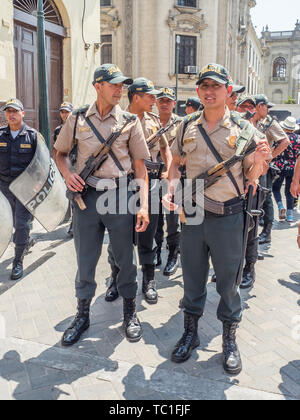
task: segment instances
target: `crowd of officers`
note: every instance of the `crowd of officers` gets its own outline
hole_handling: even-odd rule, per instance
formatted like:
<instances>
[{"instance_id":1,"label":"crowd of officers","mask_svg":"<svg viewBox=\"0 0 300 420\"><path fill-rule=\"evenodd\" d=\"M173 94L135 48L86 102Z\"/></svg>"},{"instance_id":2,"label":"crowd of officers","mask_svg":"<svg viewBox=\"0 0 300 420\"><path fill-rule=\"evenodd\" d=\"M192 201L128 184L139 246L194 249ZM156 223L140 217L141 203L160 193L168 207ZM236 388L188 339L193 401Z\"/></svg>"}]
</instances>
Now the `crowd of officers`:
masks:
<instances>
[{"instance_id":1,"label":"crowd of officers","mask_svg":"<svg viewBox=\"0 0 300 420\"><path fill-rule=\"evenodd\" d=\"M197 88L198 97L189 98L185 104L187 117L181 118L173 113L176 105L175 91L167 87L159 90L147 78L129 79L114 64L104 64L95 71L93 83L97 96L93 104L74 110L72 104L66 102L61 105L60 113L63 124L55 130L53 156L70 192L83 194L86 210L82 210L73 202L72 228L69 232L74 238L78 267L75 283L78 310L74 320L62 337L62 346L72 346L90 326L90 307L96 291L95 271L101 255L105 230L109 233L109 262L111 266L111 282L106 293L106 301L111 302L121 296L123 300L124 332L129 342L138 342L142 336L142 327L136 312L137 278L137 267L134 250L134 241L137 246L139 261L143 274L142 292L147 303L158 304L158 295L154 269L162 264L161 253L164 237L164 225L166 216L168 258L163 275L170 276L176 272L180 253L183 272L184 294L181 305L184 311L184 333L171 355L172 362L179 363L186 361L200 342L198 334L198 321L204 315L210 260L214 266L216 287L221 299L216 313L223 326L223 364L226 372L237 375L242 369L242 363L236 340L236 332L242 317L240 287L250 288L255 280L255 264L259 258L258 243L270 243L274 213L270 191L272 181L269 169L270 162L288 147L289 140L277 121L268 116L271 105L264 95L253 96L243 94L246 88L234 85L226 68L212 63L200 72ZM20 279L23 274L23 260L29 241L29 227L32 217L8 190L9 185L29 164L35 152L37 133L23 122L24 110L21 102L14 99L7 102L4 109L8 125L0 129L0 190L9 200L14 212L14 241L16 250L11 279ZM178 205L174 203L174 194L185 173L186 179L193 179L217 164L234 156L246 118L257 128L253 134L257 145L255 151L233 167L205 192L204 221L198 224L180 223ZM99 189L99 180L113 180L113 189L117 190L129 185L134 177L138 183L140 205L135 220L129 211L125 214L119 212L121 198L129 202L134 191L118 194L116 200L117 214L102 214L97 206L98 199L107 192L107 188ZM124 126L126 120L127 125L113 145L104 163L85 182L80 176L87 160L111 134L117 128ZM243 242L245 238L245 197L251 184L254 188L253 208L264 208L264 227L259 239L257 220L250 231L244 266ZM300 165L298 161L291 191L296 198L300 193ZM129 107L125 110L120 108L124 85L128 86ZM168 180L169 191L162 197L159 183L149 182L158 179ZM155 194L161 202L160 212L151 212L151 199ZM159 136L150 149L147 140L154 137L163 127L168 129L165 134ZM76 158L72 164L69 157L76 149ZM159 115L152 113L156 104ZM242 265L242 276L239 280Z\"/></svg>"}]
</instances>

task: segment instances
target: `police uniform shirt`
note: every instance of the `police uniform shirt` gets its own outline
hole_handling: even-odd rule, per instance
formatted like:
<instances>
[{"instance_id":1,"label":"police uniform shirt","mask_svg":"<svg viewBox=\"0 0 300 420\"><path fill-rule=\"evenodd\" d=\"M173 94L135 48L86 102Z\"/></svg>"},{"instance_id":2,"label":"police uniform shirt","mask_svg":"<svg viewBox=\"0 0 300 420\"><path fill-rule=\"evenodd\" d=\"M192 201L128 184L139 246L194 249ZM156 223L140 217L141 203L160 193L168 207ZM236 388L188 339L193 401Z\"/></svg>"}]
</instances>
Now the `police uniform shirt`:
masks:
<instances>
[{"instance_id":1,"label":"police uniform shirt","mask_svg":"<svg viewBox=\"0 0 300 420\"><path fill-rule=\"evenodd\" d=\"M184 135L182 152L186 159L187 178L191 179L210 169L218 163L216 159L208 147L199 130L198 125L201 124L210 138L214 146L224 160L231 158L236 153L235 143L242 129L234 123L231 118L228 107L222 120L218 122L214 129L211 133L203 113L199 119L189 124ZM227 175L223 175L219 181L205 191L205 195L212 200L220 202L225 202L237 197L237 192L233 184ZM243 163L239 163L232 167L231 172L235 178L242 195L244 192L244 181L243 168L250 168L253 163L253 156L248 156ZM176 140L171 149L173 155L182 157L179 144L181 143L182 137L183 123L178 129Z\"/></svg>"},{"instance_id":2,"label":"police uniform shirt","mask_svg":"<svg viewBox=\"0 0 300 420\"><path fill-rule=\"evenodd\" d=\"M21 129L15 138L13 138L9 126L0 127L0 180L6 182L10 182L22 174L31 162L35 154L37 141L37 131L24 123Z\"/></svg>"},{"instance_id":3,"label":"police uniform shirt","mask_svg":"<svg viewBox=\"0 0 300 420\"><path fill-rule=\"evenodd\" d=\"M124 132L113 144L112 150L127 174L132 172L132 160L140 160L149 159L149 153L141 125L138 118L127 126ZM87 123L82 115L79 115L76 131L76 137L78 144L78 154L76 172L80 173L83 169L88 159L100 146L100 142ZM120 120L122 111L119 105L115 106L103 119L99 113L95 102L89 109L86 114L99 132L106 141L111 134L113 129L117 127ZM73 138L76 115L71 114L68 118L66 122L63 126L54 147L58 151L65 154L69 154L74 145L74 138ZM96 177L105 179L118 178L122 175L111 156L109 155L107 160L103 164L100 169L93 174Z\"/></svg>"},{"instance_id":4,"label":"police uniform shirt","mask_svg":"<svg viewBox=\"0 0 300 420\"><path fill-rule=\"evenodd\" d=\"M165 135L168 141L169 146L171 147L175 139L177 134L177 130L182 121L177 115L173 113L170 119L166 125L167 126L176 121L176 123Z\"/></svg>"},{"instance_id":5,"label":"police uniform shirt","mask_svg":"<svg viewBox=\"0 0 300 420\"><path fill-rule=\"evenodd\" d=\"M268 129L265 134L269 143L269 144L272 149L275 145L277 143L285 139L289 140L286 134L280 125L275 119L272 123L272 124Z\"/></svg>"},{"instance_id":6,"label":"police uniform shirt","mask_svg":"<svg viewBox=\"0 0 300 420\"><path fill-rule=\"evenodd\" d=\"M161 127L159 120L159 118L153 114L148 113L144 113L144 116L141 122L143 130L146 140L149 138L158 131ZM155 147L150 151L151 157L153 162L157 162L157 159L160 152L160 148L166 148L168 145L168 141L164 134L155 145Z\"/></svg>"}]
</instances>

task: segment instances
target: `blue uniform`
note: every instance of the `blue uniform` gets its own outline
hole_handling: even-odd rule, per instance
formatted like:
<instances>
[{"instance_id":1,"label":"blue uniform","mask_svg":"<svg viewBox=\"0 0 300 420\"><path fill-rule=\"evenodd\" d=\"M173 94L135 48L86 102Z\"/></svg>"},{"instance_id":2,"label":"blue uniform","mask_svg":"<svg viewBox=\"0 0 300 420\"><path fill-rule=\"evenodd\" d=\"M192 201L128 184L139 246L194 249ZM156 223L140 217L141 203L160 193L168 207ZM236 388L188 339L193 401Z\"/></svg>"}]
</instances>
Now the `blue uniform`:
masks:
<instances>
[{"instance_id":1,"label":"blue uniform","mask_svg":"<svg viewBox=\"0 0 300 420\"><path fill-rule=\"evenodd\" d=\"M24 172L32 160L36 151L37 139L37 131L24 124L15 140L12 136L9 126L1 127L0 130L0 190L6 197L10 203L13 213L15 233L14 234L14 242L16 246L16 254L22 255L29 241L30 223L32 220L32 216L10 191L9 186L11 182Z\"/></svg>"}]
</instances>

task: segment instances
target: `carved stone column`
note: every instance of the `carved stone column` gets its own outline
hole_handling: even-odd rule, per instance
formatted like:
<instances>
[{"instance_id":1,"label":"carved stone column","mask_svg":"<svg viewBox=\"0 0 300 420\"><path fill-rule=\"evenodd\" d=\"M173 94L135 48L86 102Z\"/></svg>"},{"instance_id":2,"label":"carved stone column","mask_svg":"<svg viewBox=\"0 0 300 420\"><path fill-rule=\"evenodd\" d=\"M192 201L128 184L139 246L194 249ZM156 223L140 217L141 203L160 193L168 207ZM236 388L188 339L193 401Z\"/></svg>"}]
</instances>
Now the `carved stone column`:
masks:
<instances>
[{"instance_id":1,"label":"carved stone column","mask_svg":"<svg viewBox=\"0 0 300 420\"><path fill-rule=\"evenodd\" d=\"M133 0L123 0L123 4L124 10L123 8L124 24L124 73L130 76L133 72L133 27L134 23L133 14Z\"/></svg>"}]
</instances>

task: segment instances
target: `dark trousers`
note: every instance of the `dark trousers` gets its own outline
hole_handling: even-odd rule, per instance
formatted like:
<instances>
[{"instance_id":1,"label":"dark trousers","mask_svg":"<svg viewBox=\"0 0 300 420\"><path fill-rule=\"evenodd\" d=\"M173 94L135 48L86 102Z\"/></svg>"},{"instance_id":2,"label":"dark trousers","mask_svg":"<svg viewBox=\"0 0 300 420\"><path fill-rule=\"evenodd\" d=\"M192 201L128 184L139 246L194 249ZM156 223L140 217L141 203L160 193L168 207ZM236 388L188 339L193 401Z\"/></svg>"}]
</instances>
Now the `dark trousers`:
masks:
<instances>
[{"instance_id":1,"label":"dark trousers","mask_svg":"<svg viewBox=\"0 0 300 420\"><path fill-rule=\"evenodd\" d=\"M152 186L151 183L151 178L149 178L151 187L151 190L149 190L149 216L150 222L146 231L141 233L138 233L137 238L137 245L139 258L139 262L141 266L148 265L154 265L155 263L156 252L157 248L155 244L155 237L157 230L159 219L159 215L160 211L159 207L160 203L160 192L159 183L152 179Z\"/></svg>"},{"instance_id":2,"label":"dark trousers","mask_svg":"<svg viewBox=\"0 0 300 420\"><path fill-rule=\"evenodd\" d=\"M180 242L180 232L179 215L173 212L166 215L167 227L167 244L169 248L173 246L179 246ZM164 228L165 216L162 207L160 212L157 230L155 237L155 240L158 247L162 247L163 242L164 238Z\"/></svg>"},{"instance_id":3,"label":"dark trousers","mask_svg":"<svg viewBox=\"0 0 300 420\"><path fill-rule=\"evenodd\" d=\"M253 217L254 224L253 228L250 231L248 235L248 239L246 253L246 263L250 264L254 264L257 262L258 258L258 249L259 239L258 234L259 220L256 216L254 219ZM256 193L253 199L253 204L252 209L254 210L258 209L258 193Z\"/></svg>"},{"instance_id":4,"label":"dark trousers","mask_svg":"<svg viewBox=\"0 0 300 420\"><path fill-rule=\"evenodd\" d=\"M294 206L294 199L290 192L290 189L293 178L293 172L289 173L284 172L282 173L281 173L279 178L274 182L273 187L273 193L277 204L282 201L281 189L284 182L285 180L285 194L287 205L287 209L289 210L293 210Z\"/></svg>"},{"instance_id":5,"label":"dark trousers","mask_svg":"<svg viewBox=\"0 0 300 420\"><path fill-rule=\"evenodd\" d=\"M76 289L76 297L80 299L90 299L94 297L96 289L95 274L96 269L102 250L105 229L108 229L113 254L116 264L120 270L117 279L117 286L120 294L123 298L130 299L136 297L137 287L136 277L137 275L137 268L133 260L133 216L130 214L110 214L101 215L97 210L97 202L103 193L90 188L84 198L87 209L82 212L75 203L73 222L74 239L77 258L78 270L75 283Z\"/></svg>"},{"instance_id":6,"label":"dark trousers","mask_svg":"<svg viewBox=\"0 0 300 420\"><path fill-rule=\"evenodd\" d=\"M205 217L204 221L201 225L191 226L184 224L181 235L181 252L184 286L184 293L183 306L186 313L203 316L207 295L207 286L209 270L209 257L211 256L217 280L217 290L221 298L217 313L218 319L222 321L236 322L240 322L242 317L242 307L240 293L237 284L237 279L242 257L243 234L244 224L244 213L223 217Z\"/></svg>"},{"instance_id":7,"label":"dark trousers","mask_svg":"<svg viewBox=\"0 0 300 420\"><path fill-rule=\"evenodd\" d=\"M9 188L9 184L2 181L0 181L0 189L9 202L11 206L13 215L13 219L15 232L14 231L13 241L16 247L16 255L21 256L29 242L30 230L30 224L34 218L32 216L16 197L10 192Z\"/></svg>"},{"instance_id":8,"label":"dark trousers","mask_svg":"<svg viewBox=\"0 0 300 420\"><path fill-rule=\"evenodd\" d=\"M266 226L273 223L274 219L274 209L272 197L272 193L273 185L271 173L269 170L266 175L262 176L260 180L260 184L264 187L270 190L264 203L263 207L264 213L265 211L264 222L265 226Z\"/></svg>"}]
</instances>

